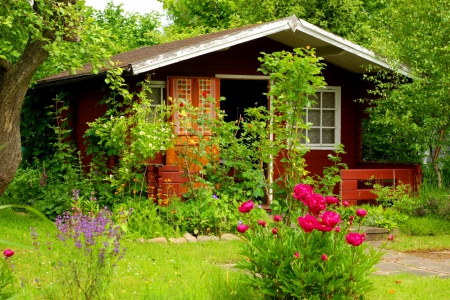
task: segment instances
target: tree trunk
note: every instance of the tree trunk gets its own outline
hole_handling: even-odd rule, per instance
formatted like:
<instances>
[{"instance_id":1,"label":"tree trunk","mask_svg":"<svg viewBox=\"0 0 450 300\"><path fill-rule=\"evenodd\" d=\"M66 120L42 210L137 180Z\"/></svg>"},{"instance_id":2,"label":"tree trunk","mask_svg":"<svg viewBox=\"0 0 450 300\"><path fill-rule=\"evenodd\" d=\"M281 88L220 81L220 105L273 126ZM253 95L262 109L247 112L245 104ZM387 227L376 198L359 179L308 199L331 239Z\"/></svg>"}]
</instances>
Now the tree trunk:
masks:
<instances>
[{"instance_id":1,"label":"tree trunk","mask_svg":"<svg viewBox=\"0 0 450 300\"><path fill-rule=\"evenodd\" d=\"M43 49L44 43L40 41L35 41L29 40L19 61L14 64L10 64L5 60L0 59L0 158L0 195L2 195L15 175L21 160L20 116L21 109L23 101L33 76L38 68L47 58L50 53Z\"/></svg>"},{"instance_id":2,"label":"tree trunk","mask_svg":"<svg viewBox=\"0 0 450 300\"><path fill-rule=\"evenodd\" d=\"M442 188L442 178L441 173L439 167L438 160L441 148L440 143L444 140L445 130L443 126L440 130L439 137L439 143L435 150L434 154L432 157L432 162L437 178L439 190L440 189Z\"/></svg>"}]
</instances>

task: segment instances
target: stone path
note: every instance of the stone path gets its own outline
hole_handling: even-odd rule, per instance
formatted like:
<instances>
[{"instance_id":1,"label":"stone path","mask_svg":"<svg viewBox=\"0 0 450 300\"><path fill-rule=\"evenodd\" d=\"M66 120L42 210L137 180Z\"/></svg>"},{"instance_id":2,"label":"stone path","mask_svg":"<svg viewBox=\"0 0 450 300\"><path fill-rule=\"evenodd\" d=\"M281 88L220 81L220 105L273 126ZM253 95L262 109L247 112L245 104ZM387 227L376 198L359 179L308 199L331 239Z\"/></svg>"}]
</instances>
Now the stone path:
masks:
<instances>
[{"instance_id":1,"label":"stone path","mask_svg":"<svg viewBox=\"0 0 450 300\"><path fill-rule=\"evenodd\" d=\"M436 276L444 278L450 278L450 252L434 252L426 253L426 255L420 253L414 254L405 253L389 250L383 250L384 254L381 262L376 265L377 271L373 274L382 275L388 275L402 273L409 273L422 276ZM381 246L381 242L368 242L375 247Z\"/></svg>"}]
</instances>

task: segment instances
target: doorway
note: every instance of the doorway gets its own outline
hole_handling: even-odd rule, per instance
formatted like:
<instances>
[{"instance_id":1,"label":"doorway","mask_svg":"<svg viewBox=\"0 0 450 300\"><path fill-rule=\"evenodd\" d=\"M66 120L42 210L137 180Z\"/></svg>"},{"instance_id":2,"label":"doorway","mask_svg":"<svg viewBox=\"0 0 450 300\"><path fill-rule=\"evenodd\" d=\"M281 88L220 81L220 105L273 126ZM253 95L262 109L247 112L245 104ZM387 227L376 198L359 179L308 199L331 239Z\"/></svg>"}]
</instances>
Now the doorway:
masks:
<instances>
[{"instance_id":1,"label":"doorway","mask_svg":"<svg viewBox=\"0 0 450 300\"><path fill-rule=\"evenodd\" d=\"M224 120L228 122L237 120L241 117L245 117L245 109L251 107L256 107L263 106L268 108L268 100L266 95L263 95L268 92L268 80L258 80L220 79L220 96L226 98L226 100L220 103L221 109L225 111L226 116Z\"/></svg>"},{"instance_id":2,"label":"doorway","mask_svg":"<svg viewBox=\"0 0 450 300\"><path fill-rule=\"evenodd\" d=\"M220 96L225 97L225 101L220 101L220 109L224 111L226 115L224 119L227 122L234 122L242 117L245 119L245 109L253 107L262 107L269 108L269 103L267 95L265 95L269 89L269 82L267 79L261 80L227 79L220 79ZM267 194L264 189L264 194L253 199L258 200L265 204L271 204L271 191ZM271 181L269 170L272 168L272 164L264 164L264 176ZM238 132L236 136L240 137L240 132Z\"/></svg>"}]
</instances>

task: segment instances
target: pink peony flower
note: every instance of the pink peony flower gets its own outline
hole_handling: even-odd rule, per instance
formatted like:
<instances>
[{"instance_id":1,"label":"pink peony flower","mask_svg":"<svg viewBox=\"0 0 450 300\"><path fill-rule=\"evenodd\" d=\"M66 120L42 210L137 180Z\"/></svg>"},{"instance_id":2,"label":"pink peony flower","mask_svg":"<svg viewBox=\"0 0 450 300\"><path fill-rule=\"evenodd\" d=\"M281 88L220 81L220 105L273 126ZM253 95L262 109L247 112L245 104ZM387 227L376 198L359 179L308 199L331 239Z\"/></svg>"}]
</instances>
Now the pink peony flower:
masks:
<instances>
[{"instance_id":1,"label":"pink peony flower","mask_svg":"<svg viewBox=\"0 0 450 300\"><path fill-rule=\"evenodd\" d=\"M365 217L367 215L367 211L363 209L357 209L356 211L356 215L360 217Z\"/></svg>"},{"instance_id":2,"label":"pink peony flower","mask_svg":"<svg viewBox=\"0 0 450 300\"><path fill-rule=\"evenodd\" d=\"M335 231L339 233L341 230L341 228L339 226L335 228Z\"/></svg>"},{"instance_id":3,"label":"pink peony flower","mask_svg":"<svg viewBox=\"0 0 450 300\"><path fill-rule=\"evenodd\" d=\"M363 234L358 233L354 232L355 233L348 233L346 236L346 242L354 246L359 246L365 239L365 235Z\"/></svg>"},{"instance_id":4,"label":"pink peony flower","mask_svg":"<svg viewBox=\"0 0 450 300\"><path fill-rule=\"evenodd\" d=\"M303 202L304 205L308 205L308 197L313 193L313 189L311 186L304 184L297 184L294 188L293 197L298 200Z\"/></svg>"},{"instance_id":5,"label":"pink peony flower","mask_svg":"<svg viewBox=\"0 0 450 300\"><path fill-rule=\"evenodd\" d=\"M340 216L338 213L331 211L325 211L321 216L322 224L327 225L325 226L333 227L335 226L341 221Z\"/></svg>"},{"instance_id":6,"label":"pink peony flower","mask_svg":"<svg viewBox=\"0 0 450 300\"><path fill-rule=\"evenodd\" d=\"M394 236L393 235L389 235L388 238L389 241L393 241L394 240Z\"/></svg>"},{"instance_id":7,"label":"pink peony flower","mask_svg":"<svg viewBox=\"0 0 450 300\"><path fill-rule=\"evenodd\" d=\"M328 205L336 204L340 201L335 197L331 196L327 196L326 195L325 200Z\"/></svg>"},{"instance_id":8,"label":"pink peony flower","mask_svg":"<svg viewBox=\"0 0 450 300\"><path fill-rule=\"evenodd\" d=\"M273 220L276 222L280 222L282 219L283 218L279 215L274 215Z\"/></svg>"},{"instance_id":9,"label":"pink peony flower","mask_svg":"<svg viewBox=\"0 0 450 300\"><path fill-rule=\"evenodd\" d=\"M354 216L352 214L349 218L350 221L353 221L354 220Z\"/></svg>"},{"instance_id":10,"label":"pink peony flower","mask_svg":"<svg viewBox=\"0 0 450 300\"><path fill-rule=\"evenodd\" d=\"M299 217L298 220L298 222L300 226L303 230L305 232L311 232L315 229L320 226L320 224L318 220L313 216L309 214L308 214L303 217Z\"/></svg>"},{"instance_id":11,"label":"pink peony flower","mask_svg":"<svg viewBox=\"0 0 450 300\"><path fill-rule=\"evenodd\" d=\"M328 258L326 254L323 254L321 257L322 260L324 261L328 260Z\"/></svg>"},{"instance_id":12,"label":"pink peony flower","mask_svg":"<svg viewBox=\"0 0 450 300\"><path fill-rule=\"evenodd\" d=\"M307 207L308 205L309 210L312 214L317 216L318 214L319 216L320 212L326 209L326 204L325 200L323 196L319 194L312 194L308 196L308 202Z\"/></svg>"},{"instance_id":13,"label":"pink peony flower","mask_svg":"<svg viewBox=\"0 0 450 300\"><path fill-rule=\"evenodd\" d=\"M342 205L345 207L349 207L349 203L346 201L342 201Z\"/></svg>"},{"instance_id":14,"label":"pink peony flower","mask_svg":"<svg viewBox=\"0 0 450 300\"><path fill-rule=\"evenodd\" d=\"M8 258L9 257L10 257L14 255L14 251L10 250L11 249L6 249L5 251L4 249L3 255Z\"/></svg>"},{"instance_id":15,"label":"pink peony flower","mask_svg":"<svg viewBox=\"0 0 450 300\"><path fill-rule=\"evenodd\" d=\"M278 229L276 228L277 227L273 228L271 232L272 232L273 235L276 235L278 233Z\"/></svg>"},{"instance_id":16,"label":"pink peony flower","mask_svg":"<svg viewBox=\"0 0 450 300\"><path fill-rule=\"evenodd\" d=\"M249 226L243 224L239 224L237 227L237 231L241 233L245 233L248 230Z\"/></svg>"},{"instance_id":17,"label":"pink peony flower","mask_svg":"<svg viewBox=\"0 0 450 300\"><path fill-rule=\"evenodd\" d=\"M248 200L248 201L243 203L238 207L240 208L238 208L241 213L247 213L251 211L254 207L254 205L252 201L253 200Z\"/></svg>"},{"instance_id":18,"label":"pink peony flower","mask_svg":"<svg viewBox=\"0 0 450 300\"><path fill-rule=\"evenodd\" d=\"M300 256L299 252L295 252L294 255L295 258L299 258Z\"/></svg>"},{"instance_id":19,"label":"pink peony flower","mask_svg":"<svg viewBox=\"0 0 450 300\"><path fill-rule=\"evenodd\" d=\"M261 227L266 227L266 222L262 220L258 220L258 225L263 226Z\"/></svg>"}]
</instances>

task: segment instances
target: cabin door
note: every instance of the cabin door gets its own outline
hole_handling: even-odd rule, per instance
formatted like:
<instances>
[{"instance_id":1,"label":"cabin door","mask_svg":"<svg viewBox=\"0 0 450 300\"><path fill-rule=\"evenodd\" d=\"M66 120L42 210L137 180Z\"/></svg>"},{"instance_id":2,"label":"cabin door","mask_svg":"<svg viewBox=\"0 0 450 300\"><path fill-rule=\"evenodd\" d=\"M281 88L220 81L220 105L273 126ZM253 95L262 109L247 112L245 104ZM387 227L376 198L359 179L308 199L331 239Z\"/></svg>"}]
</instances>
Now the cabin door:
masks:
<instances>
[{"instance_id":1,"label":"cabin door","mask_svg":"<svg viewBox=\"0 0 450 300\"><path fill-rule=\"evenodd\" d=\"M215 110L219 103L219 99L220 83L219 79L202 77L168 77L168 93L174 103L181 107L172 117L172 121L174 125L174 133L176 137L175 149L168 149L166 153L166 165L177 165L184 169L194 172L198 171L198 167L187 162L191 159L186 159L186 155L188 156L199 151L189 151L193 147L197 147L198 143L198 137L192 132L201 132L207 139L211 132L206 126L197 121L206 118L213 119L216 117ZM188 103L198 109L196 115L191 115L187 109L183 109L183 105ZM216 102L211 102L207 99L212 96ZM210 151L216 151L214 148Z\"/></svg>"}]
</instances>

